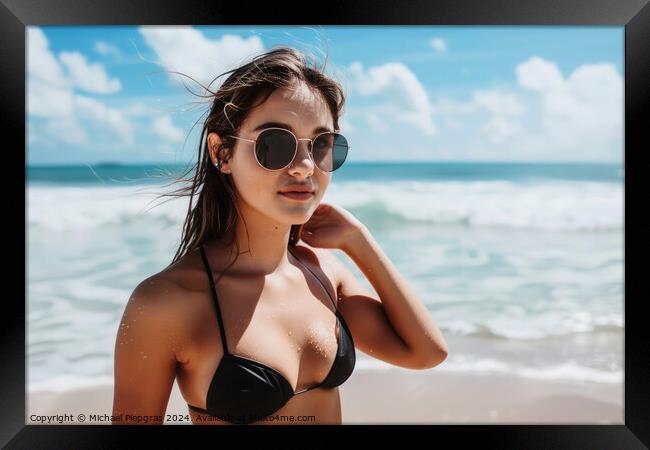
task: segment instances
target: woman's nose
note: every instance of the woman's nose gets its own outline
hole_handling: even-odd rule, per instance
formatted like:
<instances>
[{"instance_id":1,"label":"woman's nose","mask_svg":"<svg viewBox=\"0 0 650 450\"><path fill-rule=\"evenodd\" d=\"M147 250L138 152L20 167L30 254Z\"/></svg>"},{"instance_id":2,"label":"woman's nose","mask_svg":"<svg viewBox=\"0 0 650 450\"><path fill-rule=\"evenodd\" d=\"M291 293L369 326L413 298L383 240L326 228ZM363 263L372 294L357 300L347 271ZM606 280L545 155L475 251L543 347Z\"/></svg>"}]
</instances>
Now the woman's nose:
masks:
<instances>
[{"instance_id":1,"label":"woman's nose","mask_svg":"<svg viewBox=\"0 0 650 450\"><path fill-rule=\"evenodd\" d=\"M313 166L314 162L312 158L311 151L311 147L312 143L310 139L299 139L298 147L293 166L304 163L308 161L310 166ZM305 145L300 145L303 141Z\"/></svg>"}]
</instances>

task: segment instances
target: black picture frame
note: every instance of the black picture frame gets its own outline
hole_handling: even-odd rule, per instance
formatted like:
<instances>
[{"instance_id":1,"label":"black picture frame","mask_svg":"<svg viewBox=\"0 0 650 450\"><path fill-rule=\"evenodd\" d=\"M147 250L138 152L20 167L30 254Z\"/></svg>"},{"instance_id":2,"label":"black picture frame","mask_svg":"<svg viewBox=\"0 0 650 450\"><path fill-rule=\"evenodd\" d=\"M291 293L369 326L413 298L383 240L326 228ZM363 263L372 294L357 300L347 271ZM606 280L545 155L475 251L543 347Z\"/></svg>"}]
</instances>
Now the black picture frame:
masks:
<instances>
[{"instance_id":1,"label":"black picture frame","mask_svg":"<svg viewBox=\"0 0 650 450\"><path fill-rule=\"evenodd\" d=\"M283 2L281 12L276 2L248 4L235 2L187 0L183 2L131 0L127 2L52 0L2 0L0 4L0 66L3 142L23 143L26 153L25 114L26 27L54 25L276 25L511 25L620 26L625 28L625 135L624 139L625 193L624 205L625 221L624 257L628 261L641 260L650 247L646 232L650 224L641 202L628 205L627 198L635 192L644 192L641 184L647 164L641 163L650 146L647 121L650 99L650 7L647 0L573 0L553 1L519 0L515 2L503 0L382 1L372 0L321 3L318 7L304 2ZM640 275L634 275L629 263L625 265L624 423L619 425L462 425L462 429L448 425L431 425L431 446L447 441L459 446L477 444L483 447L541 449L559 448L620 449L647 448L650 443L650 376L649 328L642 308L648 299ZM5 295L3 320L2 335L4 367L0 389L0 444L4 448L99 448L134 447L135 432L153 447L156 437L171 447L170 433L192 433L192 438L207 433L194 427L144 427L80 425L25 425L25 306ZM294 433L312 433L314 428L326 428L315 425L292 428ZM325 436L336 436L342 427L329 427ZM17 154L16 147L4 149L6 154ZM304 434L305 438L313 440L313 434ZM176 442L188 443L186 436ZM235 426L225 433L242 428ZM214 445L227 445L221 441Z\"/></svg>"}]
</instances>

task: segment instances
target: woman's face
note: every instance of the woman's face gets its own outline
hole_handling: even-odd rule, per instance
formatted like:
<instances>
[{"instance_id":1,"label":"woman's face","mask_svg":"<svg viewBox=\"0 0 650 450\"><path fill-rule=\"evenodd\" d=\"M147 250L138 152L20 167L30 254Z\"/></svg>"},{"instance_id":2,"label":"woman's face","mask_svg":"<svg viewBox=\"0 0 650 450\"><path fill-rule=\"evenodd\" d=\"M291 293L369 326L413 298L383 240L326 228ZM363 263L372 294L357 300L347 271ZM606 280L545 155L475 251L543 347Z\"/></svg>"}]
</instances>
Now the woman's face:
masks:
<instances>
[{"instance_id":1,"label":"woman's face","mask_svg":"<svg viewBox=\"0 0 650 450\"><path fill-rule=\"evenodd\" d=\"M237 139L231 157L227 163L222 163L222 172L229 170L240 198L248 206L278 222L289 225L305 223L309 219L320 202L331 178L331 173L322 171L316 167L309 154L309 141L299 140L297 153L293 162L286 168L270 172L259 165L255 158L254 143ZM286 124L297 138L313 138L324 131L316 129L324 127L331 131L335 130L333 120L326 102L321 97L319 92L311 89L303 83L299 83L293 88L280 88L275 90L264 103L251 111L241 127L238 137L249 139L255 139L263 128L274 127L285 128L281 124ZM277 193L293 184L303 184L315 191L313 197L307 200L295 200ZM219 142L216 133L210 133L207 139L214 138L215 145ZM213 163L216 162L216 155L212 154Z\"/></svg>"}]
</instances>

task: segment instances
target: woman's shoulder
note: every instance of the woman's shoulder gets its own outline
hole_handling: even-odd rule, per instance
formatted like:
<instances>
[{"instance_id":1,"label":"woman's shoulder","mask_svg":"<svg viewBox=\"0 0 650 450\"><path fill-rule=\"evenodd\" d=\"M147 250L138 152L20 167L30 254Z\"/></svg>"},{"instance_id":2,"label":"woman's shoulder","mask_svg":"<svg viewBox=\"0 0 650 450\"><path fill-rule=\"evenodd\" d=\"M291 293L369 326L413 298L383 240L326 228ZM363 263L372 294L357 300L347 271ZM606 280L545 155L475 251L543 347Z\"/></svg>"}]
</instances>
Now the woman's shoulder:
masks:
<instances>
[{"instance_id":1,"label":"woman's shoulder","mask_svg":"<svg viewBox=\"0 0 650 450\"><path fill-rule=\"evenodd\" d=\"M193 249L186 253L176 261L163 269L159 272L151 276L154 281L158 281L162 284L166 285L168 289L172 289L176 293L187 294L193 292L203 291L205 288L205 270L201 261L198 249Z\"/></svg>"},{"instance_id":2,"label":"woman's shoulder","mask_svg":"<svg viewBox=\"0 0 650 450\"><path fill-rule=\"evenodd\" d=\"M128 301L127 308L135 308L139 310L146 308L150 314L162 315L166 315L175 313L178 305L178 299L183 291L182 287L172 279L159 272L148 277L139 282L135 287Z\"/></svg>"},{"instance_id":3,"label":"woman's shoulder","mask_svg":"<svg viewBox=\"0 0 650 450\"><path fill-rule=\"evenodd\" d=\"M192 332L192 328L196 321L204 312L201 306L201 300L205 294L186 281L180 273L182 265L171 269L167 268L145 278L136 285L126 305L123 320L139 328L154 341L167 342L170 337L174 337L175 353L178 361L184 360L183 351L185 340Z\"/></svg>"},{"instance_id":4,"label":"woman's shoulder","mask_svg":"<svg viewBox=\"0 0 650 450\"><path fill-rule=\"evenodd\" d=\"M179 308L187 309L187 296L204 289L203 283L198 283L195 262L196 257L192 252L185 255L176 262L140 281L134 289L130 301L145 303L150 307L162 312L169 311L176 313Z\"/></svg>"},{"instance_id":5,"label":"woman's shoulder","mask_svg":"<svg viewBox=\"0 0 650 450\"><path fill-rule=\"evenodd\" d=\"M314 247L302 242L295 246L299 256L303 262L307 262L312 266L322 271L328 278L334 287L338 290L339 282L337 258L334 254L331 249Z\"/></svg>"}]
</instances>

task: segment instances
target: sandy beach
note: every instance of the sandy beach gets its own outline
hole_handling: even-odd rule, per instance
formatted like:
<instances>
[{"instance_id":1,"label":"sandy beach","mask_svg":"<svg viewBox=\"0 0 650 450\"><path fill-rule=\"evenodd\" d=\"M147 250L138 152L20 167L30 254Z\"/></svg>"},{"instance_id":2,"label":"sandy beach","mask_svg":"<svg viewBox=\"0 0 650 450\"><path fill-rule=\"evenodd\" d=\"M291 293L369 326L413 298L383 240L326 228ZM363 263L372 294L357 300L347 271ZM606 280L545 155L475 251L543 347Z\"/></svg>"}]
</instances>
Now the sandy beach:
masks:
<instances>
[{"instance_id":1,"label":"sandy beach","mask_svg":"<svg viewBox=\"0 0 650 450\"><path fill-rule=\"evenodd\" d=\"M623 386L619 384L540 380L500 374L467 374L432 370L420 371L396 368L389 370L357 370L340 388L343 424L397 424L401 423L432 424L474 423L479 424L623 424ZM111 424L87 418L90 414L111 415L113 389L111 385L63 392L36 392L28 395L26 405L26 424L39 424L33 415L71 414L76 418L62 423L78 425L77 414L85 414L87 424ZM187 415L187 407L175 382L167 408L167 414ZM185 424L167 420L164 424Z\"/></svg>"}]
</instances>

